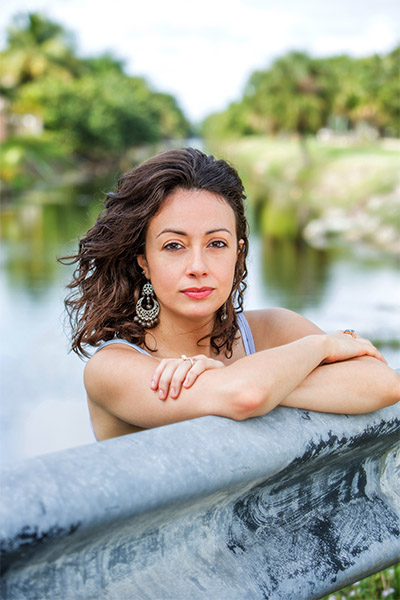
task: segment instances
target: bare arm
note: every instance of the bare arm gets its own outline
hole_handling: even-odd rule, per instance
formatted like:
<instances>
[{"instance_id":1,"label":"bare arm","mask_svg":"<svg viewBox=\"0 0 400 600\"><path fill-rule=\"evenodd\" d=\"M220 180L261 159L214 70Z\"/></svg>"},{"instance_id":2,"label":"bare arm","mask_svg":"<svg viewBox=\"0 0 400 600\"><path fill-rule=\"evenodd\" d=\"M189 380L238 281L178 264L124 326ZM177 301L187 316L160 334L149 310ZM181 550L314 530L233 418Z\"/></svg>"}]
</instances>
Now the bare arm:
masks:
<instances>
[{"instance_id":1,"label":"bare arm","mask_svg":"<svg viewBox=\"0 0 400 600\"><path fill-rule=\"evenodd\" d=\"M157 359L139 354L134 350L125 346L108 346L93 356L86 365L84 376L85 386L90 402L98 405L111 415L123 421L140 427L149 428L212 414L240 420L270 411L294 389L321 361L324 357L322 336L310 336L278 348L264 351L245 357L226 367L204 371L191 388L183 388L177 400L170 398L160 399L158 392L150 388L150 382L158 363ZM287 377L287 360L294 365ZM300 358L306 350L307 359L301 362Z\"/></svg>"},{"instance_id":2,"label":"bare arm","mask_svg":"<svg viewBox=\"0 0 400 600\"><path fill-rule=\"evenodd\" d=\"M122 421L146 428L158 426L211 414L228 417L238 420L267 413L277 405L286 401L292 406L334 412L366 412L397 401L400 397L400 379L395 372L375 358L369 359L381 365L379 375L387 382L366 407L364 397L347 392L348 401L344 410L338 409L337 395L332 392L329 400L317 405L326 382L314 377L305 382L323 361L346 360L355 356L377 352L370 344L342 334L323 335L318 333L309 335L277 347L269 348L238 360L229 366L205 371L189 389L182 389L178 400L169 399L161 401L157 392L151 389L149 383L158 363L154 358L140 355L133 349L120 346L110 346L95 355L88 363L85 370L85 383L89 399ZM371 365L361 371L355 379L361 381L366 371L371 371ZM325 365L321 370L340 365ZM329 386L335 381L332 376ZM295 392L304 383L304 387Z\"/></svg>"},{"instance_id":3,"label":"bare arm","mask_svg":"<svg viewBox=\"0 0 400 600\"><path fill-rule=\"evenodd\" d=\"M344 413L350 414L368 412L400 400L400 378L398 374L386 365L382 356L378 353L375 357L365 355L319 366L308 375L281 403L283 405L325 412ZM249 314L249 319L252 323L252 329L256 332L258 347L262 347L268 338L270 344L284 344L304 336L315 334L325 334L322 330L307 319L296 313L282 309L270 309L267 322L263 315L263 311L257 311Z\"/></svg>"},{"instance_id":4,"label":"bare arm","mask_svg":"<svg viewBox=\"0 0 400 600\"><path fill-rule=\"evenodd\" d=\"M295 407L324 412L342 413L346 414L371 412L379 408L393 403L400 399L400 377L382 362L370 357L364 356L363 357L332 364L320 366L311 373L280 404L284 406Z\"/></svg>"},{"instance_id":5,"label":"bare arm","mask_svg":"<svg viewBox=\"0 0 400 600\"><path fill-rule=\"evenodd\" d=\"M281 405L297 407L326 412L339 412L344 413L373 411L376 407L392 402L398 386L398 376L384 364L385 360L368 340L363 340L357 335L359 344L370 354L346 360L339 354L330 357L331 365L320 365L305 377L295 389L282 399ZM282 309L271 309L267 311L256 311L247 315L252 320L259 350L268 349L287 344L308 335L325 334L316 325L296 313ZM198 376L207 369L223 367L222 363L203 357L202 361L195 364L194 368L178 359L170 359L161 361L155 372L154 390L158 385L161 399L167 399L170 385L170 397L178 398L181 387L178 380L183 381L184 376L195 370ZM190 387L197 380L194 376L190 382L185 382L184 387ZM284 392L284 386L277 381L280 391ZM338 339L344 340L339 334ZM348 339L349 345L354 344Z\"/></svg>"}]
</instances>

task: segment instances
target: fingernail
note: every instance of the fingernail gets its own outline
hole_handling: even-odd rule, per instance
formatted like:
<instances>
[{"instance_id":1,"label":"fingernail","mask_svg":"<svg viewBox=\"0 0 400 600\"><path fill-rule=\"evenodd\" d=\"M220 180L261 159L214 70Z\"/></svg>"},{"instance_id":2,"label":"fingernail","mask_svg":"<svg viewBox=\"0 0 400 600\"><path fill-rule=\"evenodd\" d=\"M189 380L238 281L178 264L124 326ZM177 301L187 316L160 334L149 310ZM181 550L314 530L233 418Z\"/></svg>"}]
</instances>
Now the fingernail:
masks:
<instances>
[{"instance_id":1,"label":"fingernail","mask_svg":"<svg viewBox=\"0 0 400 600\"><path fill-rule=\"evenodd\" d=\"M171 388L170 392L170 396L173 397L177 396L176 395L176 390L175 388Z\"/></svg>"},{"instance_id":2,"label":"fingernail","mask_svg":"<svg viewBox=\"0 0 400 600\"><path fill-rule=\"evenodd\" d=\"M160 399L164 399L165 398L165 394L164 390L160 389L159 392L159 397Z\"/></svg>"},{"instance_id":3,"label":"fingernail","mask_svg":"<svg viewBox=\"0 0 400 600\"><path fill-rule=\"evenodd\" d=\"M156 384L155 380L152 380L151 383L151 387L152 389L156 389Z\"/></svg>"}]
</instances>

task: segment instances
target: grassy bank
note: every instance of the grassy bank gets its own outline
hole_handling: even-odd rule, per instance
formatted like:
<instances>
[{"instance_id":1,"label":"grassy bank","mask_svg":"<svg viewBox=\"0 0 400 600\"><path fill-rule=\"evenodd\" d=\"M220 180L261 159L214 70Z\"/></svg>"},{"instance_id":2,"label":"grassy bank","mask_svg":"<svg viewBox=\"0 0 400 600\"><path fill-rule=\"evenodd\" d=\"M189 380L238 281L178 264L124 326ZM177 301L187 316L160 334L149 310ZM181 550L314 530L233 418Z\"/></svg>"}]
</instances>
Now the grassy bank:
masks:
<instances>
[{"instance_id":1,"label":"grassy bank","mask_svg":"<svg viewBox=\"0 0 400 600\"><path fill-rule=\"evenodd\" d=\"M384 140L371 143L351 142L347 140L320 141L314 138L307 140L306 146L301 146L296 139L275 139L263 137L249 137L236 140L216 143L208 141L208 146L216 155L225 157L237 167L243 179L256 223L264 235L277 239L295 239L304 238L315 247L326 246L337 238L367 242L391 252L400 253L400 182L398 166L400 162L400 140Z\"/></svg>"},{"instance_id":2,"label":"grassy bank","mask_svg":"<svg viewBox=\"0 0 400 600\"><path fill-rule=\"evenodd\" d=\"M400 596L400 564L375 574L341 590L334 594L324 597L323 600L346 600L350 598L354 600L376 600L380 599L393 600L399 600Z\"/></svg>"}]
</instances>

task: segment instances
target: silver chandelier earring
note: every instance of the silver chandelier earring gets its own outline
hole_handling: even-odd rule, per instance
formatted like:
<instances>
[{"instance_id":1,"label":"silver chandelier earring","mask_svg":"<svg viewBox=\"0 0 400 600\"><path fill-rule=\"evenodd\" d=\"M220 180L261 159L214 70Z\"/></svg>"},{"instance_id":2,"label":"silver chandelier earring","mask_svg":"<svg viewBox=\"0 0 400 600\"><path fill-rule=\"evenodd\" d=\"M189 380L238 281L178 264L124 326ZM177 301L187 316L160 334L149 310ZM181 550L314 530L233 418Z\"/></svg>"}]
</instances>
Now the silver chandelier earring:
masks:
<instances>
[{"instance_id":1,"label":"silver chandelier earring","mask_svg":"<svg viewBox=\"0 0 400 600\"><path fill-rule=\"evenodd\" d=\"M136 314L133 320L144 328L149 329L155 327L158 322L158 317L160 310L159 304L155 296L153 287L150 281L148 281L143 285L142 295L139 299L136 305Z\"/></svg>"}]
</instances>

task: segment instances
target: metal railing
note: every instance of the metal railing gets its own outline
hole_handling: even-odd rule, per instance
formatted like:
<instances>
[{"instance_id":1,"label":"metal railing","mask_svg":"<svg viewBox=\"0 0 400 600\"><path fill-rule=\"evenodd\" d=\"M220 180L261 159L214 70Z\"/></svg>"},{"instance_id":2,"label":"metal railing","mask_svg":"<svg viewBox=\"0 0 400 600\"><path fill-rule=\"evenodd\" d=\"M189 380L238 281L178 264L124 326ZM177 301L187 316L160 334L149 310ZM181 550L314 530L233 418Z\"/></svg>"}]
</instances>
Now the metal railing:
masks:
<instances>
[{"instance_id":1,"label":"metal railing","mask_svg":"<svg viewBox=\"0 0 400 600\"><path fill-rule=\"evenodd\" d=\"M0 520L2 559L2 597L6 600L70 600L89 599L185 600L316 599L400 560L400 500L399 463L400 403L373 413L355 416L335 415L279 407L264 417L237 422L217 417L206 417L26 460L2 469Z\"/></svg>"}]
</instances>

